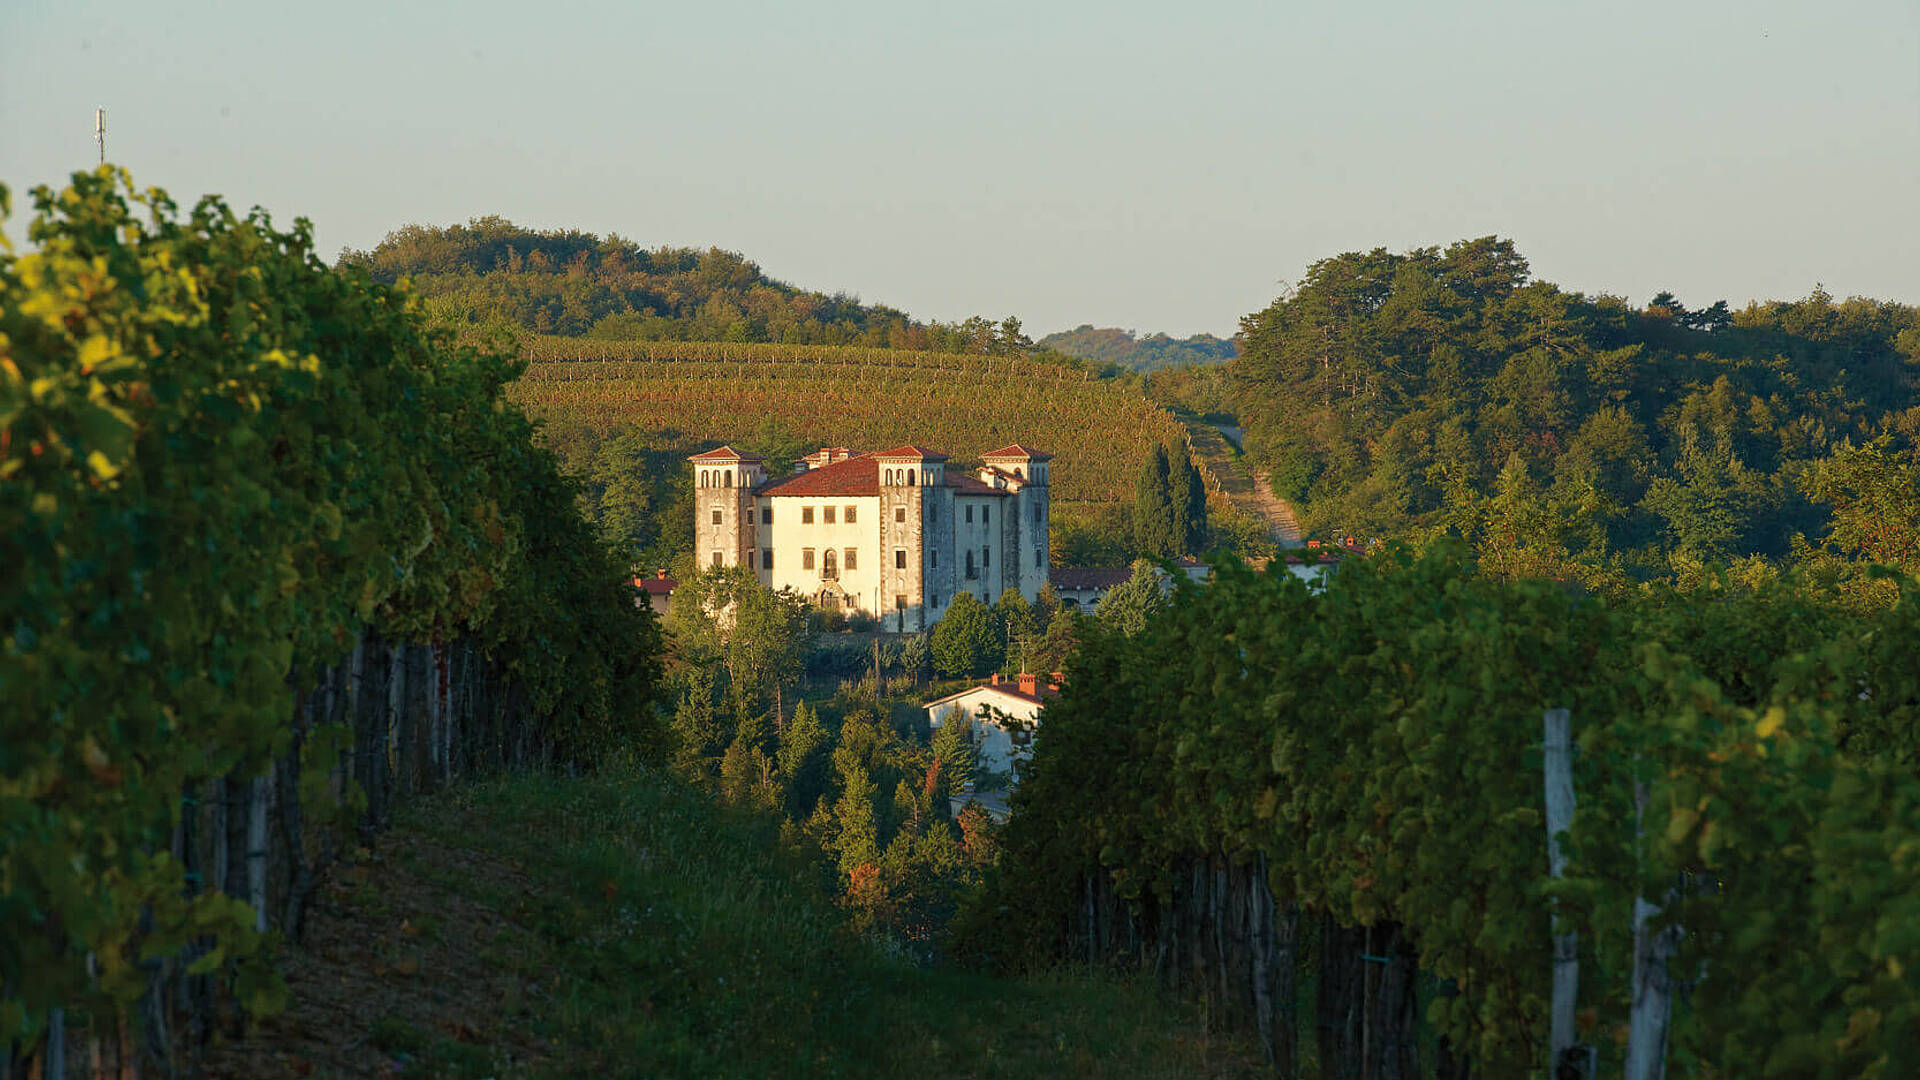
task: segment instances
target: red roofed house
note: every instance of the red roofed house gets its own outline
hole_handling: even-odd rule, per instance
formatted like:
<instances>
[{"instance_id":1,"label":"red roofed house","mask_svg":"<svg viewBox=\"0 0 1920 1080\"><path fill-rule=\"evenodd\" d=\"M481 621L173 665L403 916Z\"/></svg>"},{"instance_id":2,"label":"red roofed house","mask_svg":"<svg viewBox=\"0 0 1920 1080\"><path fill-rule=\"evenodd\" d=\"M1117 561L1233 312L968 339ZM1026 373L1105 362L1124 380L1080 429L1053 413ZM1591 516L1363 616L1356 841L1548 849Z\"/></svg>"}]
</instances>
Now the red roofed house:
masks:
<instances>
[{"instance_id":1,"label":"red roofed house","mask_svg":"<svg viewBox=\"0 0 1920 1080\"><path fill-rule=\"evenodd\" d=\"M677 586L677 581L669 577L664 569L659 569L652 578L638 577L633 578L633 585L642 592L651 610L658 614L663 615L667 612L671 595Z\"/></svg>"},{"instance_id":2,"label":"red roofed house","mask_svg":"<svg viewBox=\"0 0 1920 1080\"><path fill-rule=\"evenodd\" d=\"M984 456L976 470L950 470L947 454L912 444L877 453L857 453L844 447L824 448L804 458L793 476L769 481L761 457L723 447L690 458L695 474L695 556L699 566L745 566L772 588L790 587L823 609L865 612L879 617L885 630L922 631L935 623L956 594L966 590L990 604L1008 587L1033 600L1048 582L1049 478L1051 455L1016 444Z\"/></svg>"},{"instance_id":3,"label":"red roofed house","mask_svg":"<svg viewBox=\"0 0 1920 1080\"><path fill-rule=\"evenodd\" d=\"M1006 795L1017 780L1016 765L1031 758L1032 734L1038 727L1041 708L1059 690L1058 675L1044 681L1033 674L1021 674L1016 681L1003 681L997 674L988 682L926 703L930 727L935 730L962 717L972 721L973 742L976 750L976 776L986 772L1006 774L1010 779L1006 791L981 791L977 798L993 816L1004 820L1007 812ZM977 795L970 790L955 797L954 813ZM980 714L983 706L988 707L988 716L983 719Z\"/></svg>"}]
</instances>

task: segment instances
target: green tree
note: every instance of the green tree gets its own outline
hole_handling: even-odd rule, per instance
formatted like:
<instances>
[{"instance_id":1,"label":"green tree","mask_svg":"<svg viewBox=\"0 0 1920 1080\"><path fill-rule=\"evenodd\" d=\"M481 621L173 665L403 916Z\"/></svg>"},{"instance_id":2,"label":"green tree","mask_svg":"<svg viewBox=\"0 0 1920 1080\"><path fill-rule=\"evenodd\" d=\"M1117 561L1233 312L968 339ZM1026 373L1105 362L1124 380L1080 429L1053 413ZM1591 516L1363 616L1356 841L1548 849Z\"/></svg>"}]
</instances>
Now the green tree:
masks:
<instances>
[{"instance_id":1,"label":"green tree","mask_svg":"<svg viewBox=\"0 0 1920 1080\"><path fill-rule=\"evenodd\" d=\"M868 771L853 755L836 752L834 761L842 789L833 811L833 838L831 850L835 853L841 873L850 877L859 867L876 862L880 852L878 823L874 804L875 790Z\"/></svg>"},{"instance_id":2,"label":"green tree","mask_svg":"<svg viewBox=\"0 0 1920 1080\"><path fill-rule=\"evenodd\" d=\"M937 765L936 785L938 794L943 796L961 791L974 776L976 753L973 742L973 720L955 710L934 734L931 743L932 756Z\"/></svg>"},{"instance_id":3,"label":"green tree","mask_svg":"<svg viewBox=\"0 0 1920 1080\"><path fill-rule=\"evenodd\" d=\"M1132 517L1132 529L1135 549L1142 555L1168 557L1178 554L1181 538L1177 532L1176 511L1171 497L1172 465L1165 445L1156 445L1148 460L1143 466L1136 483Z\"/></svg>"},{"instance_id":4,"label":"green tree","mask_svg":"<svg viewBox=\"0 0 1920 1080\"><path fill-rule=\"evenodd\" d=\"M1017 588L1007 588L994 605L993 614L1000 631L1003 646L1003 666L1021 665L1042 628L1037 611Z\"/></svg>"},{"instance_id":5,"label":"green tree","mask_svg":"<svg viewBox=\"0 0 1920 1080\"><path fill-rule=\"evenodd\" d=\"M777 751L777 766L785 787L789 817L802 820L812 813L826 787L828 733L820 721L816 709L803 701L779 733Z\"/></svg>"},{"instance_id":6,"label":"green tree","mask_svg":"<svg viewBox=\"0 0 1920 1080\"><path fill-rule=\"evenodd\" d=\"M666 622L682 659L695 663L720 663L728 673L727 693L738 716L761 711L775 692L795 684L802 673L810 641L804 601L789 591L774 592L759 583L752 572L738 566L706 568L683 579L673 596Z\"/></svg>"},{"instance_id":7,"label":"green tree","mask_svg":"<svg viewBox=\"0 0 1920 1080\"><path fill-rule=\"evenodd\" d=\"M1101 598L1096 608L1096 615L1107 626L1128 637L1136 636L1144 629L1148 620L1166 604L1166 586L1163 572L1152 562L1142 559L1134 562L1130 579L1109 589Z\"/></svg>"},{"instance_id":8,"label":"green tree","mask_svg":"<svg viewBox=\"0 0 1920 1080\"><path fill-rule=\"evenodd\" d=\"M1068 658L1077 647L1081 632L1081 617L1072 609L1060 606L1048 622L1045 633L1037 644L1032 657L1032 670L1048 673L1062 670Z\"/></svg>"},{"instance_id":9,"label":"green tree","mask_svg":"<svg viewBox=\"0 0 1920 1080\"><path fill-rule=\"evenodd\" d=\"M715 680L710 668L696 667L688 670L680 699L670 724L673 742L672 761L675 768L686 777L702 780L711 778L715 757L726 744L727 726L715 704Z\"/></svg>"},{"instance_id":10,"label":"green tree","mask_svg":"<svg viewBox=\"0 0 1920 1080\"><path fill-rule=\"evenodd\" d=\"M1913 572L1920 567L1920 472L1909 455L1896 454L1889 435L1861 445L1843 445L1836 453L1802 475L1800 486L1807 497L1832 507L1832 524L1823 541L1841 553Z\"/></svg>"},{"instance_id":11,"label":"green tree","mask_svg":"<svg viewBox=\"0 0 1920 1080\"><path fill-rule=\"evenodd\" d=\"M970 593L960 592L930 634L930 651L937 671L950 677L980 675L998 664L1001 655L1000 642L991 610Z\"/></svg>"}]
</instances>

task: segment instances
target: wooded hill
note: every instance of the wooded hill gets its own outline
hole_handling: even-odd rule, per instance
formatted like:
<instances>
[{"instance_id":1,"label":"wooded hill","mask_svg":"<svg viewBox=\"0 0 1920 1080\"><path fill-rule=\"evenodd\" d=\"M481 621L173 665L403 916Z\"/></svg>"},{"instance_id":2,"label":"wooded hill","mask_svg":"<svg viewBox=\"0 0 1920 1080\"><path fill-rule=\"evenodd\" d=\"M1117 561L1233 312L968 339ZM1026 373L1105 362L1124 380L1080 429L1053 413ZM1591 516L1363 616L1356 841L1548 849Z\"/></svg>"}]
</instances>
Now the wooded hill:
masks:
<instances>
[{"instance_id":1,"label":"wooded hill","mask_svg":"<svg viewBox=\"0 0 1920 1080\"><path fill-rule=\"evenodd\" d=\"M387 285L405 276L437 312L460 321L503 323L534 332L611 340L775 342L992 353L1021 352L1031 348L1016 319L993 321L978 317L951 324L919 321L887 306L864 304L849 294L811 291L768 277L757 264L737 253L714 248L644 248L613 233L603 237L577 230L533 230L492 215L445 227L410 225L392 232L370 251L342 251L337 266L359 266Z\"/></svg>"},{"instance_id":2,"label":"wooded hill","mask_svg":"<svg viewBox=\"0 0 1920 1080\"><path fill-rule=\"evenodd\" d=\"M1297 290L1244 320L1234 374L1250 449L1271 465L1276 494L1300 504L1306 529L1322 535L1411 536L1450 530L1485 544L1560 550L1588 566L1611 565L1639 575L1748 554L1785 555L1797 534L1818 535L1828 513L1808 492L1819 485L1817 464L1843 446L1890 434L1895 454L1908 452L1920 422L1914 382L1920 367L1920 314L1910 305L1854 298L1839 302L1818 287L1805 299L1691 311L1667 293L1639 308L1618 297L1582 295L1531 277L1527 262L1507 240L1485 238L1403 253L1348 253L1314 263Z\"/></svg>"},{"instance_id":3,"label":"wooded hill","mask_svg":"<svg viewBox=\"0 0 1920 1080\"><path fill-rule=\"evenodd\" d=\"M1108 327L1099 328L1084 323L1073 330L1054 333L1039 339L1037 346L1070 356L1142 372L1173 366L1216 363L1231 359L1236 353L1234 341L1203 333L1179 340L1161 332L1138 337L1134 331Z\"/></svg>"}]
</instances>

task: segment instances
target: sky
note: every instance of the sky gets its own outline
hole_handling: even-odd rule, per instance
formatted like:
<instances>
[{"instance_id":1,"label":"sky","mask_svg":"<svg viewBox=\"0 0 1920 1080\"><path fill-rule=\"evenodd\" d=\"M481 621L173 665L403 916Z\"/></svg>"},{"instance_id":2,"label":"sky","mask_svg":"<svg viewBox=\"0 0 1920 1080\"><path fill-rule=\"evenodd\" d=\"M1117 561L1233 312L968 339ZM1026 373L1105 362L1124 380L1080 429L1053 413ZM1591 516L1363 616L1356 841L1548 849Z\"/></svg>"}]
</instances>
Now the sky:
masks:
<instances>
[{"instance_id":1,"label":"sky","mask_svg":"<svg viewBox=\"0 0 1920 1080\"><path fill-rule=\"evenodd\" d=\"M1920 302L1920 1L1685 2L1127 2L1123 0L752 3L261 2L0 0L0 181L14 190L16 241L27 190L94 164L93 108L107 108L109 159L184 203L205 193L313 223L323 252L371 247L393 228L499 214L527 226L617 233L642 245L716 246L744 253L774 278L943 320L1017 315L1033 336L1082 324L1226 336L1324 256L1379 247L1397 251L1492 234L1512 238L1540 279L1642 303L1664 288L1692 307L1830 292Z\"/></svg>"}]
</instances>

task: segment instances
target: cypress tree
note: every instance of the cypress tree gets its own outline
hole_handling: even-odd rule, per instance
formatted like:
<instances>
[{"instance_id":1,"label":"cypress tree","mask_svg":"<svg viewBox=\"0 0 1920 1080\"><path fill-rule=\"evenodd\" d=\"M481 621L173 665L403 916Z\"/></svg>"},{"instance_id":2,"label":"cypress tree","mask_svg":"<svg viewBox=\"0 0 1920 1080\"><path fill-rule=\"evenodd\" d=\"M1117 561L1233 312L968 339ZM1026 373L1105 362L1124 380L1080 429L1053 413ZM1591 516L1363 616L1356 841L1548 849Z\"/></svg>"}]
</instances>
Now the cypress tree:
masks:
<instances>
[{"instance_id":1,"label":"cypress tree","mask_svg":"<svg viewBox=\"0 0 1920 1080\"><path fill-rule=\"evenodd\" d=\"M1133 526L1135 545L1141 555L1168 556L1174 554L1179 541L1174 533L1174 509L1169 495L1172 466L1165 445L1156 445L1150 458L1144 465L1136 486Z\"/></svg>"}]
</instances>

